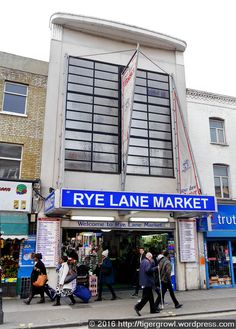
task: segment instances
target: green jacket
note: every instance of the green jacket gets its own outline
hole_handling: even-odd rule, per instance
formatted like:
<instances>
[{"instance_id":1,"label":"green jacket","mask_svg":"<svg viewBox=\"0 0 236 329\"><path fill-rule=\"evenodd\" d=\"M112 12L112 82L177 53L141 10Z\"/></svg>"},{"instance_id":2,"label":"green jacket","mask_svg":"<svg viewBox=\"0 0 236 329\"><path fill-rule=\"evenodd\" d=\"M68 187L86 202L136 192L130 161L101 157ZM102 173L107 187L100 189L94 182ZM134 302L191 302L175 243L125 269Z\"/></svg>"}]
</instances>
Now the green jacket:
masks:
<instances>
[{"instance_id":1,"label":"green jacket","mask_svg":"<svg viewBox=\"0 0 236 329\"><path fill-rule=\"evenodd\" d=\"M160 277L162 282L166 283L171 281L171 264L168 258L164 256L163 256L159 262L158 267L159 265Z\"/></svg>"}]
</instances>

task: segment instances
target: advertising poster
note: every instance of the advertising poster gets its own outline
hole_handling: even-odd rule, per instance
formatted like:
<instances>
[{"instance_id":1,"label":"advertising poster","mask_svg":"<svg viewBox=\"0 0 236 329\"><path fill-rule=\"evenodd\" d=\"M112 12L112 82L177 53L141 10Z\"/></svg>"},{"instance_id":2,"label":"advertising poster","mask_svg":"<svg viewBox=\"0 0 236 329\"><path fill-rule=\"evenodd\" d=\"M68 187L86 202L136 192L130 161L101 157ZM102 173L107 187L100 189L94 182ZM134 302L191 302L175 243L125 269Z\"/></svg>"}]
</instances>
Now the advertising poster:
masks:
<instances>
[{"instance_id":1,"label":"advertising poster","mask_svg":"<svg viewBox=\"0 0 236 329\"><path fill-rule=\"evenodd\" d=\"M196 220L187 219L185 220L179 220L179 234L180 254L180 261L183 262L196 262L197 260L197 251L196 244L197 246L196 237Z\"/></svg>"}]
</instances>

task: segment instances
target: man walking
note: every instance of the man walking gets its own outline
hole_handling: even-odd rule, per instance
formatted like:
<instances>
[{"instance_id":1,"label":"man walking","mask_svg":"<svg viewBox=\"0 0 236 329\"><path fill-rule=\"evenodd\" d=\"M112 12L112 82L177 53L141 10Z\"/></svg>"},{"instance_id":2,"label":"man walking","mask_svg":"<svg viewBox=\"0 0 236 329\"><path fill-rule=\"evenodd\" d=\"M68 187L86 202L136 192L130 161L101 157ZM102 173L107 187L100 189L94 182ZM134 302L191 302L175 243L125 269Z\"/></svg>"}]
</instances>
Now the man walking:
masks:
<instances>
[{"instance_id":1,"label":"man walking","mask_svg":"<svg viewBox=\"0 0 236 329\"><path fill-rule=\"evenodd\" d=\"M131 295L134 296L138 296L139 288L140 290L139 279L139 275L140 265L142 261L145 257L145 253L144 248L140 247L139 250L139 254L137 258L136 267L135 278L134 282L135 280L135 292Z\"/></svg>"},{"instance_id":2,"label":"man walking","mask_svg":"<svg viewBox=\"0 0 236 329\"><path fill-rule=\"evenodd\" d=\"M141 301L134 306L135 312L136 310L137 315L141 316L140 310L141 312L141 310L148 301L150 305L150 313L159 313L159 310L156 310L154 303L153 291L152 290L154 286L154 279L153 274L154 262L152 258L152 253L148 252L145 257L142 261L140 265L139 278L139 282L142 289L143 289Z\"/></svg>"},{"instance_id":3,"label":"man walking","mask_svg":"<svg viewBox=\"0 0 236 329\"><path fill-rule=\"evenodd\" d=\"M179 308L183 305L179 303L175 296L172 285L171 280L171 263L169 259L170 255L168 251L164 251L163 254L158 256L159 260L158 264L160 276L161 284L161 293L159 293L157 298L155 302L155 306L157 310L159 309L159 305L161 301L161 296L163 300L164 302L164 297L167 290L169 290L170 295L175 306L175 308Z\"/></svg>"}]
</instances>

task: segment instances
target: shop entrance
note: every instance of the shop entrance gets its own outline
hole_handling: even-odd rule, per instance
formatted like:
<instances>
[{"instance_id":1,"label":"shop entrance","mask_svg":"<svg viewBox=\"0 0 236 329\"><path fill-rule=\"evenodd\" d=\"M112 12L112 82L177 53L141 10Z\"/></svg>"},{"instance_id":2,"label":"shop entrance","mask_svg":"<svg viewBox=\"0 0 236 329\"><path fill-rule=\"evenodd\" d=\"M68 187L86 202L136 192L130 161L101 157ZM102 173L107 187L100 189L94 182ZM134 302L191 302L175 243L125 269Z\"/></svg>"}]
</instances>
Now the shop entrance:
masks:
<instances>
[{"instance_id":1,"label":"shop entrance","mask_svg":"<svg viewBox=\"0 0 236 329\"><path fill-rule=\"evenodd\" d=\"M96 262L101 262L101 254L103 250L108 249L109 251L109 256L112 261L115 274L116 288L132 287L137 264L137 258L139 258L139 247L144 247L145 251L149 251L153 253L154 258L164 249L169 249L174 255L175 244L173 231L165 231L149 232L145 231L97 230L90 231L86 230L80 231L73 229L63 229L62 243L63 242L62 252L76 259L80 263L87 265L90 269L90 271L96 274Z\"/></svg>"}]
</instances>

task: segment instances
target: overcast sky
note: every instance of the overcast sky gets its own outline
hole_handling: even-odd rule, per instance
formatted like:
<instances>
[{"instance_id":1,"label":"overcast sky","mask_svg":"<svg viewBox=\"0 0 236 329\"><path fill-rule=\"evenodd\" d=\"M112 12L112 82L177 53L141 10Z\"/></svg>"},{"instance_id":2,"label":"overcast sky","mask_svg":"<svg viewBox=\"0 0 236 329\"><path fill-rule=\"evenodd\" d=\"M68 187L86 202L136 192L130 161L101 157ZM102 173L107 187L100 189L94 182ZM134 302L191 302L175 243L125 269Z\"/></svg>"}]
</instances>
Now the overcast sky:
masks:
<instances>
[{"instance_id":1,"label":"overcast sky","mask_svg":"<svg viewBox=\"0 0 236 329\"><path fill-rule=\"evenodd\" d=\"M49 53L50 37L49 20L51 15L56 12L64 12L112 20L148 29L178 38L187 42L187 48L185 52L185 63L187 88L191 88L236 97L236 0L230 0L144 0L44 0L40 1L32 0L10 0L1 2L0 27L0 51L7 52L23 56L49 61Z\"/></svg>"}]
</instances>

